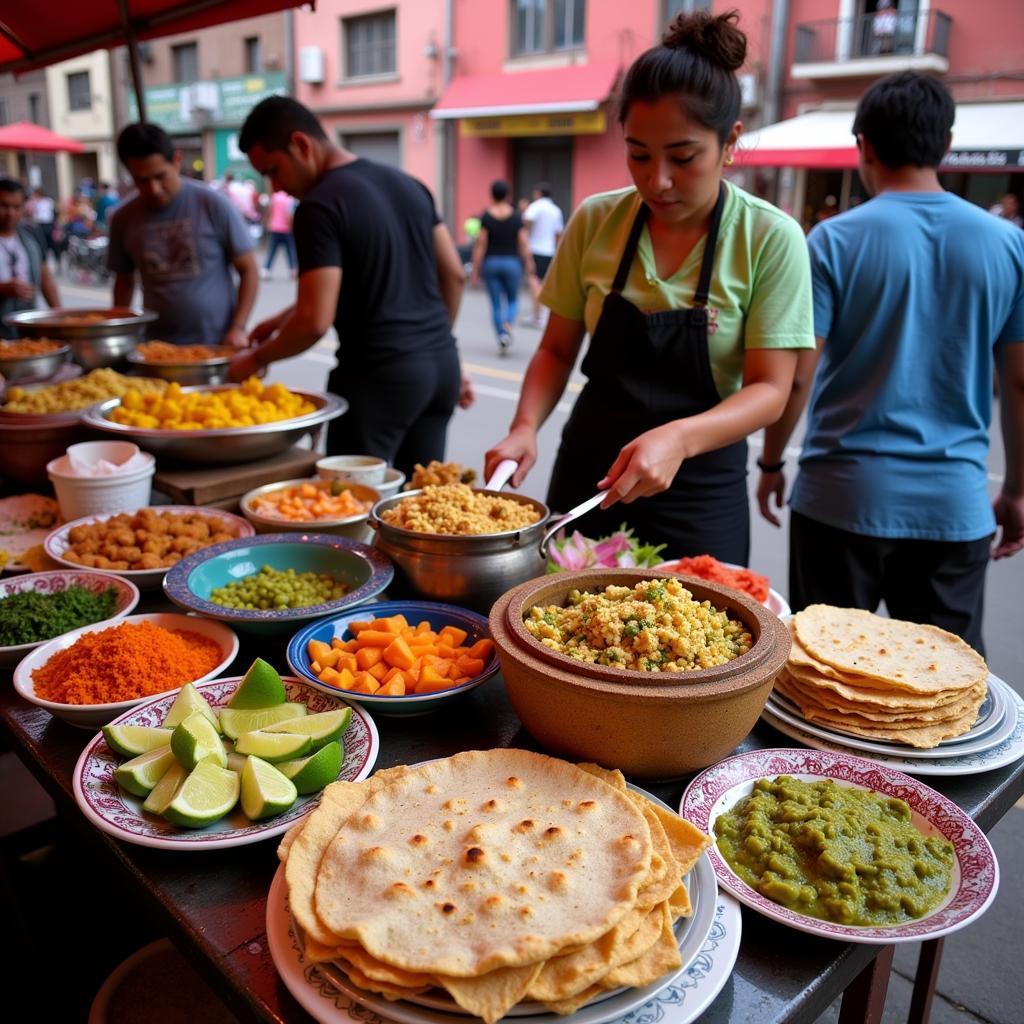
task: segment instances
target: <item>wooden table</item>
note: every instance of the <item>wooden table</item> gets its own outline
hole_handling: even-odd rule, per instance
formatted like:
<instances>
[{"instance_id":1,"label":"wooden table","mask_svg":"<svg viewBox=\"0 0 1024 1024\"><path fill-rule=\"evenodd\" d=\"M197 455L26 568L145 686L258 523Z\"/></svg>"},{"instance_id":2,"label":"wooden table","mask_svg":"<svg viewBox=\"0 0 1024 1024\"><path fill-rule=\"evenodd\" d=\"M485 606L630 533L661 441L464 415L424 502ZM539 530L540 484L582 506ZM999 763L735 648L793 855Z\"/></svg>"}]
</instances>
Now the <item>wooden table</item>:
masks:
<instances>
[{"instance_id":1,"label":"wooden table","mask_svg":"<svg viewBox=\"0 0 1024 1024\"><path fill-rule=\"evenodd\" d=\"M280 982L269 954L265 932L266 895L277 865L274 840L233 849L183 854L123 844L93 828L76 808L72 792L72 770L90 734L54 719L46 712L20 700L9 684L0 690L0 724L16 753L46 789L89 849L123 876L125 891L141 904L242 1020L304 1022L310 1019ZM731 979L701 1020L714 1024L726 1022L812 1022L844 991L843 1021L879 1020L893 948L850 945L815 938L778 925L744 908L742 944ZM433 717L403 719L376 718L381 740L377 768L422 761L466 749L505 746L536 747L509 706L500 675ZM1024 793L1024 760L1011 766L970 777L925 780L965 809L988 832ZM231 672L240 673L258 653L281 666L283 640L257 642L243 635L243 649ZM739 749L793 745L792 741L760 723ZM648 786L669 805L677 807L686 782ZM941 949L937 943L924 945L934 953ZM934 970L924 977L934 985Z\"/></svg>"}]
</instances>

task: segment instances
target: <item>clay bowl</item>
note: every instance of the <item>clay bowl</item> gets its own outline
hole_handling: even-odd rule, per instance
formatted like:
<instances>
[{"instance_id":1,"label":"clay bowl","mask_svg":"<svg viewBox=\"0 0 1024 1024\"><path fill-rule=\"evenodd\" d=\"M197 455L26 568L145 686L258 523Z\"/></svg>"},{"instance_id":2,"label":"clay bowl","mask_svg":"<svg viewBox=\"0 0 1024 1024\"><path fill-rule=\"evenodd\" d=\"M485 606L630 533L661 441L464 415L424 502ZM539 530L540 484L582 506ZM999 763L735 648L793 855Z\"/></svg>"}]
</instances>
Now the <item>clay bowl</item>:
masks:
<instances>
[{"instance_id":1,"label":"clay bowl","mask_svg":"<svg viewBox=\"0 0 1024 1024\"><path fill-rule=\"evenodd\" d=\"M505 593L491 609L490 625L510 700L524 726L547 748L575 761L593 761L641 780L675 779L715 763L733 751L755 724L769 696L774 679L789 657L791 638L784 624L763 606L739 592L693 577L639 569L603 569L561 573L531 580ZM533 606L565 605L570 590L597 592L609 585L631 586L639 580L678 578L697 600L706 600L743 622L755 641L749 652L726 664L682 673L654 673L619 669L577 661L543 646L528 633L522 621Z\"/></svg>"}]
</instances>

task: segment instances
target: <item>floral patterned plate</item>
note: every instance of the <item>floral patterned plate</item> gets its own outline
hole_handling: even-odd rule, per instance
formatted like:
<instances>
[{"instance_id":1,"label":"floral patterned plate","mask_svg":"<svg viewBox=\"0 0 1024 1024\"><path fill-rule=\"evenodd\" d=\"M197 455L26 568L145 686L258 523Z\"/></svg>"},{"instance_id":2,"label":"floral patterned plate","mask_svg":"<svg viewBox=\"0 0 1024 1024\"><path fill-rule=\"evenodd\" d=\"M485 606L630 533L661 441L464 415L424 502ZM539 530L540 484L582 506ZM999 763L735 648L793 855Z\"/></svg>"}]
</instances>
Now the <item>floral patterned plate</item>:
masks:
<instances>
[{"instance_id":1,"label":"floral patterned plate","mask_svg":"<svg viewBox=\"0 0 1024 1024\"><path fill-rule=\"evenodd\" d=\"M687 969L643 1005L616 1020L615 1024L692 1024L715 999L730 977L739 949L742 925L739 903L727 895L719 892L710 930ZM276 873L268 895L266 930L271 957L285 986L305 1010L320 1024L392 1024L392 1018L380 1015L351 1000L330 982L321 965L306 962L300 937L289 912L282 866ZM563 1021L578 1024L577 1016L562 1018L552 1014L544 1016L554 1024Z\"/></svg>"},{"instance_id":2,"label":"floral patterned plate","mask_svg":"<svg viewBox=\"0 0 1024 1024\"><path fill-rule=\"evenodd\" d=\"M714 845L707 852L722 885L743 903L776 921L820 937L865 944L884 944L914 942L936 938L961 929L981 915L994 900L1000 875L996 857L984 833L966 813L945 797L915 779L862 758L839 753L777 748L751 751L723 760L695 777L683 795L679 812L703 831L713 834L715 820L749 793L757 779L788 775L807 782L833 778L840 784L902 799L911 806L913 824L926 835L942 835L955 846L956 859L950 893L939 907L917 920L893 926L854 926L816 919L781 906L754 890L733 873Z\"/></svg>"},{"instance_id":3,"label":"floral patterned plate","mask_svg":"<svg viewBox=\"0 0 1024 1024\"><path fill-rule=\"evenodd\" d=\"M249 844L282 834L297 820L309 813L319 800L319 793L300 797L286 813L258 822L249 821L238 807L222 820L203 829L182 829L157 816L142 812L143 800L122 790L113 779L114 771L124 759L113 753L99 732L85 748L73 772L74 797L83 814L101 830L125 842L163 849L186 850L214 849ZM343 736L345 758L338 780L359 781L369 776L378 755L379 737L372 719L362 708L318 691L307 683L291 677L283 677L289 701L305 703L311 714L349 705L352 710L352 721ZM115 720L117 724L160 726L178 693L172 690L132 709ZM215 709L225 706L243 678L238 676L197 684L197 688Z\"/></svg>"}]
</instances>

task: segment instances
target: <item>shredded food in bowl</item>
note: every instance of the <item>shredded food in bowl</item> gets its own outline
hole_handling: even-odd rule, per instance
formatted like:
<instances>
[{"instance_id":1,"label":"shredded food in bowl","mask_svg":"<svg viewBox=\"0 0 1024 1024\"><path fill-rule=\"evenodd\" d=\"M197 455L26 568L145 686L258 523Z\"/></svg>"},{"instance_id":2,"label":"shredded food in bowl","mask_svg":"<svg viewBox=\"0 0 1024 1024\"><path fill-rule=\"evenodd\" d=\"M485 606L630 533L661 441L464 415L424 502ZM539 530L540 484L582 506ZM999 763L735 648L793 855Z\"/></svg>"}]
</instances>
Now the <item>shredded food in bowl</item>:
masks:
<instances>
[{"instance_id":1,"label":"shredded food in bowl","mask_svg":"<svg viewBox=\"0 0 1024 1024\"><path fill-rule=\"evenodd\" d=\"M421 493L404 499L381 513L381 519L390 525L422 533L450 535L486 535L522 528L537 522L541 515L534 506L517 500L477 492L465 484L447 484L425 487Z\"/></svg>"}]
</instances>

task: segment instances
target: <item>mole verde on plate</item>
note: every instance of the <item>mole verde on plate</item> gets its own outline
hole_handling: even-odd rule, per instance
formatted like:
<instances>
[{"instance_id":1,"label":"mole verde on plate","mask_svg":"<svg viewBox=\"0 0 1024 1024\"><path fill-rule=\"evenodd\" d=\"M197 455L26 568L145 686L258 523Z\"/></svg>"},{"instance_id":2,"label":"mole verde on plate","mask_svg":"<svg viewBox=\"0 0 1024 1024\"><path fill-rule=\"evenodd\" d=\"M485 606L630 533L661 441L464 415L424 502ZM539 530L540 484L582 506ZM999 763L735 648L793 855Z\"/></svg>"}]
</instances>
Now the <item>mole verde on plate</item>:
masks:
<instances>
[{"instance_id":1,"label":"mole verde on plate","mask_svg":"<svg viewBox=\"0 0 1024 1024\"><path fill-rule=\"evenodd\" d=\"M953 845L940 836L925 836L912 824L910 807L904 801L865 790L843 787L831 780L808 783L783 776L756 781L752 793L716 819L714 828L718 849L738 877L762 895L796 912L848 925L881 926L898 924L921 917L939 905L951 887L955 855Z\"/></svg>"}]
</instances>

